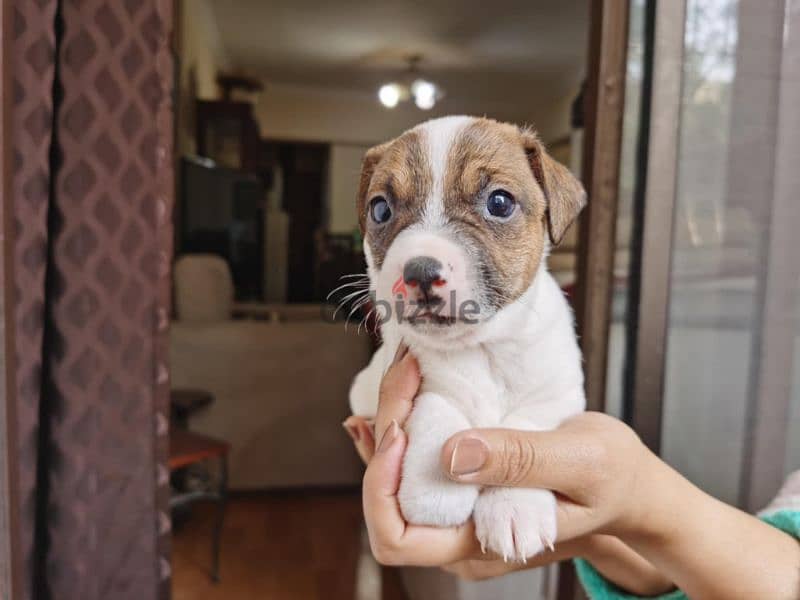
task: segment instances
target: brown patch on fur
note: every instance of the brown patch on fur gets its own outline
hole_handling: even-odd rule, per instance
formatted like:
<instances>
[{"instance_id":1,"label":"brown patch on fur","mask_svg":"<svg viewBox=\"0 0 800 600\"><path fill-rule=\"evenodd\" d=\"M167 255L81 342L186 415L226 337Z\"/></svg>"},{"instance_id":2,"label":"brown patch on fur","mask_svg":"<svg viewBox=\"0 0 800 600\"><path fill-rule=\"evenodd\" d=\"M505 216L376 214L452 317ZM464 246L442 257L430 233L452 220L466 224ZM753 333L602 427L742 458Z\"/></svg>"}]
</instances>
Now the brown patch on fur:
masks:
<instances>
[{"instance_id":1,"label":"brown patch on fur","mask_svg":"<svg viewBox=\"0 0 800 600\"><path fill-rule=\"evenodd\" d=\"M456 224L461 234L473 239L471 245L479 255L479 263L489 302L496 308L515 300L528 288L536 273L544 247L546 200L530 169L519 129L515 126L486 119L477 119L464 128L451 150L445 175L445 211L449 219ZM519 209L506 221L487 219L485 215L485 205L489 195L499 189L509 192L516 200Z\"/></svg>"},{"instance_id":2,"label":"brown patch on fur","mask_svg":"<svg viewBox=\"0 0 800 600\"><path fill-rule=\"evenodd\" d=\"M546 234L557 244L585 203L585 194L581 185L565 168L549 156L534 131L487 119L474 119L461 130L451 146L444 175L444 208L449 227L475 260L488 304L497 308L514 301L530 286L540 263ZM357 202L360 224L377 268L381 268L387 251L398 233L421 219L432 190L433 184L423 130L414 129L392 141L369 150L364 158ZM485 207L489 193L502 188L514 196L519 208L508 220L486 218ZM394 216L384 225L374 223L369 215L370 200L383 195L390 203Z\"/></svg>"},{"instance_id":3,"label":"brown patch on fur","mask_svg":"<svg viewBox=\"0 0 800 600\"><path fill-rule=\"evenodd\" d=\"M432 188L432 175L420 132L411 130L390 142L374 147L367 152L363 162L357 202L360 226L369 244L376 267L381 268L386 253L396 235L412 223L419 220ZM369 215L370 201L377 196L383 196L390 202L393 215L390 221L383 225L374 223Z\"/></svg>"},{"instance_id":4,"label":"brown patch on fur","mask_svg":"<svg viewBox=\"0 0 800 600\"><path fill-rule=\"evenodd\" d=\"M530 130L522 131L516 126L487 119L476 119L464 128L451 148L445 175L445 211L450 222L454 224L462 235L472 239L471 245L480 257L481 272L491 305L498 307L515 300L529 287L539 266L544 246L544 237L548 232L553 243L557 243L582 206L585 198L582 187L567 169L547 155L536 134ZM489 194L500 188L512 194L518 205L518 211L504 222L485 218L484 207Z\"/></svg>"}]
</instances>

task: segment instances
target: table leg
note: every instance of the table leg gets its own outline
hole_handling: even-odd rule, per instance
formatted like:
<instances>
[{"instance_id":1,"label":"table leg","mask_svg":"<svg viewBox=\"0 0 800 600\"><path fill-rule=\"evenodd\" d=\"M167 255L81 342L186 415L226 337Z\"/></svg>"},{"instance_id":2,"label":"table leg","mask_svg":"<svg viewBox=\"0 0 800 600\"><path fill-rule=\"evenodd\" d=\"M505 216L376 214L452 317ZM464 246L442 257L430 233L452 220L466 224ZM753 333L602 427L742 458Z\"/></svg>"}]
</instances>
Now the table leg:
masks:
<instances>
[{"instance_id":1,"label":"table leg","mask_svg":"<svg viewBox=\"0 0 800 600\"><path fill-rule=\"evenodd\" d=\"M223 454L220 457L220 466L216 521L214 527L212 543L212 578L215 583L219 582L220 555L221 549L221 540L227 497L227 455Z\"/></svg>"}]
</instances>

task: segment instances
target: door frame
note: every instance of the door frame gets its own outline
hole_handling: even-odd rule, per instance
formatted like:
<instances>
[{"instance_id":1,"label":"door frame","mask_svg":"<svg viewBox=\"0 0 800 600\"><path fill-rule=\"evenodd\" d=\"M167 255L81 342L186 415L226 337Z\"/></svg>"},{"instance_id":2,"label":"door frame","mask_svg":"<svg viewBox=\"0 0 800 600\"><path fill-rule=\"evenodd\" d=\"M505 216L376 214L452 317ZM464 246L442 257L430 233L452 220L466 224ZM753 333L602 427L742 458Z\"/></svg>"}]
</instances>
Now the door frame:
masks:
<instances>
[{"instance_id":1,"label":"door frame","mask_svg":"<svg viewBox=\"0 0 800 600\"><path fill-rule=\"evenodd\" d=\"M584 362L587 409L601 411L605 409L605 394L616 238L616 229L627 57L629 1L593 0L590 13L590 31L588 49L588 75L585 100L585 124L582 179L589 199L579 224L579 234L575 307L577 326Z\"/></svg>"},{"instance_id":2,"label":"door frame","mask_svg":"<svg viewBox=\"0 0 800 600\"><path fill-rule=\"evenodd\" d=\"M588 410L604 412L606 404L606 383L616 243L616 230L620 172L630 6L628 0L593 0L591 4L588 49L588 74L585 98L585 127L582 164L582 179L589 201L579 224L575 309L578 333L584 360L585 390ZM558 600L570 600L582 593L576 582L576 573L570 561L560 563L557 596Z\"/></svg>"}]
</instances>

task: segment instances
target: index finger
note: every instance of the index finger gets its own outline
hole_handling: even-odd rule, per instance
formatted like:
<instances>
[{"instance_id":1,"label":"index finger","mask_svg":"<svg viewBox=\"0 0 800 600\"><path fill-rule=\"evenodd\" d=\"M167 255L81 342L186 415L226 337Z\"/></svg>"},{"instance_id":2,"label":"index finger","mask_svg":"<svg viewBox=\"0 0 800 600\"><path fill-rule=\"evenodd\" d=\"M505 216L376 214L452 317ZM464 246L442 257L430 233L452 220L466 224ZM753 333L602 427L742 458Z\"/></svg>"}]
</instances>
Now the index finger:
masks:
<instances>
[{"instance_id":1,"label":"index finger","mask_svg":"<svg viewBox=\"0 0 800 600\"><path fill-rule=\"evenodd\" d=\"M385 564L400 564L420 566L436 566L479 555L479 546L475 535L472 520L459 527L445 528L413 525L406 523L401 511L397 497L401 474L401 466L407 440L404 432L395 425L393 429L394 437L388 439L385 445L379 448L367 468L362 485L364 515L373 552L378 560Z\"/></svg>"},{"instance_id":2,"label":"index finger","mask_svg":"<svg viewBox=\"0 0 800 600\"><path fill-rule=\"evenodd\" d=\"M401 344L393 362L381 381L377 413L375 419L375 441L379 444L391 422L395 421L402 426L410 413L420 385L420 377L419 368L416 360L405 345Z\"/></svg>"}]
</instances>

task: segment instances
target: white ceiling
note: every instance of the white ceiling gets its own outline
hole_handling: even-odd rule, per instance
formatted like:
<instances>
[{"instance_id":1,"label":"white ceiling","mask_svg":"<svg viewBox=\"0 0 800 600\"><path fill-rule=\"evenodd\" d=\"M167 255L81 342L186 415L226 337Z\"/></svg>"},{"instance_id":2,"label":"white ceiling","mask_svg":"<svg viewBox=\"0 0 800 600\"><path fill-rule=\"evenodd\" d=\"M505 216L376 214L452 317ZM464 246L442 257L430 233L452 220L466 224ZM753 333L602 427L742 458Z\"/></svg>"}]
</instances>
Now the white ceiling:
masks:
<instances>
[{"instance_id":1,"label":"white ceiling","mask_svg":"<svg viewBox=\"0 0 800 600\"><path fill-rule=\"evenodd\" d=\"M340 0L212 0L227 57L238 71L278 82L374 92L380 84L403 74L405 57L416 52L424 56L421 72L444 87L448 95L490 102L503 101L542 103L575 94L585 71L588 4L587 0L467 0L456 2L413 0L376 1Z\"/></svg>"}]
</instances>

